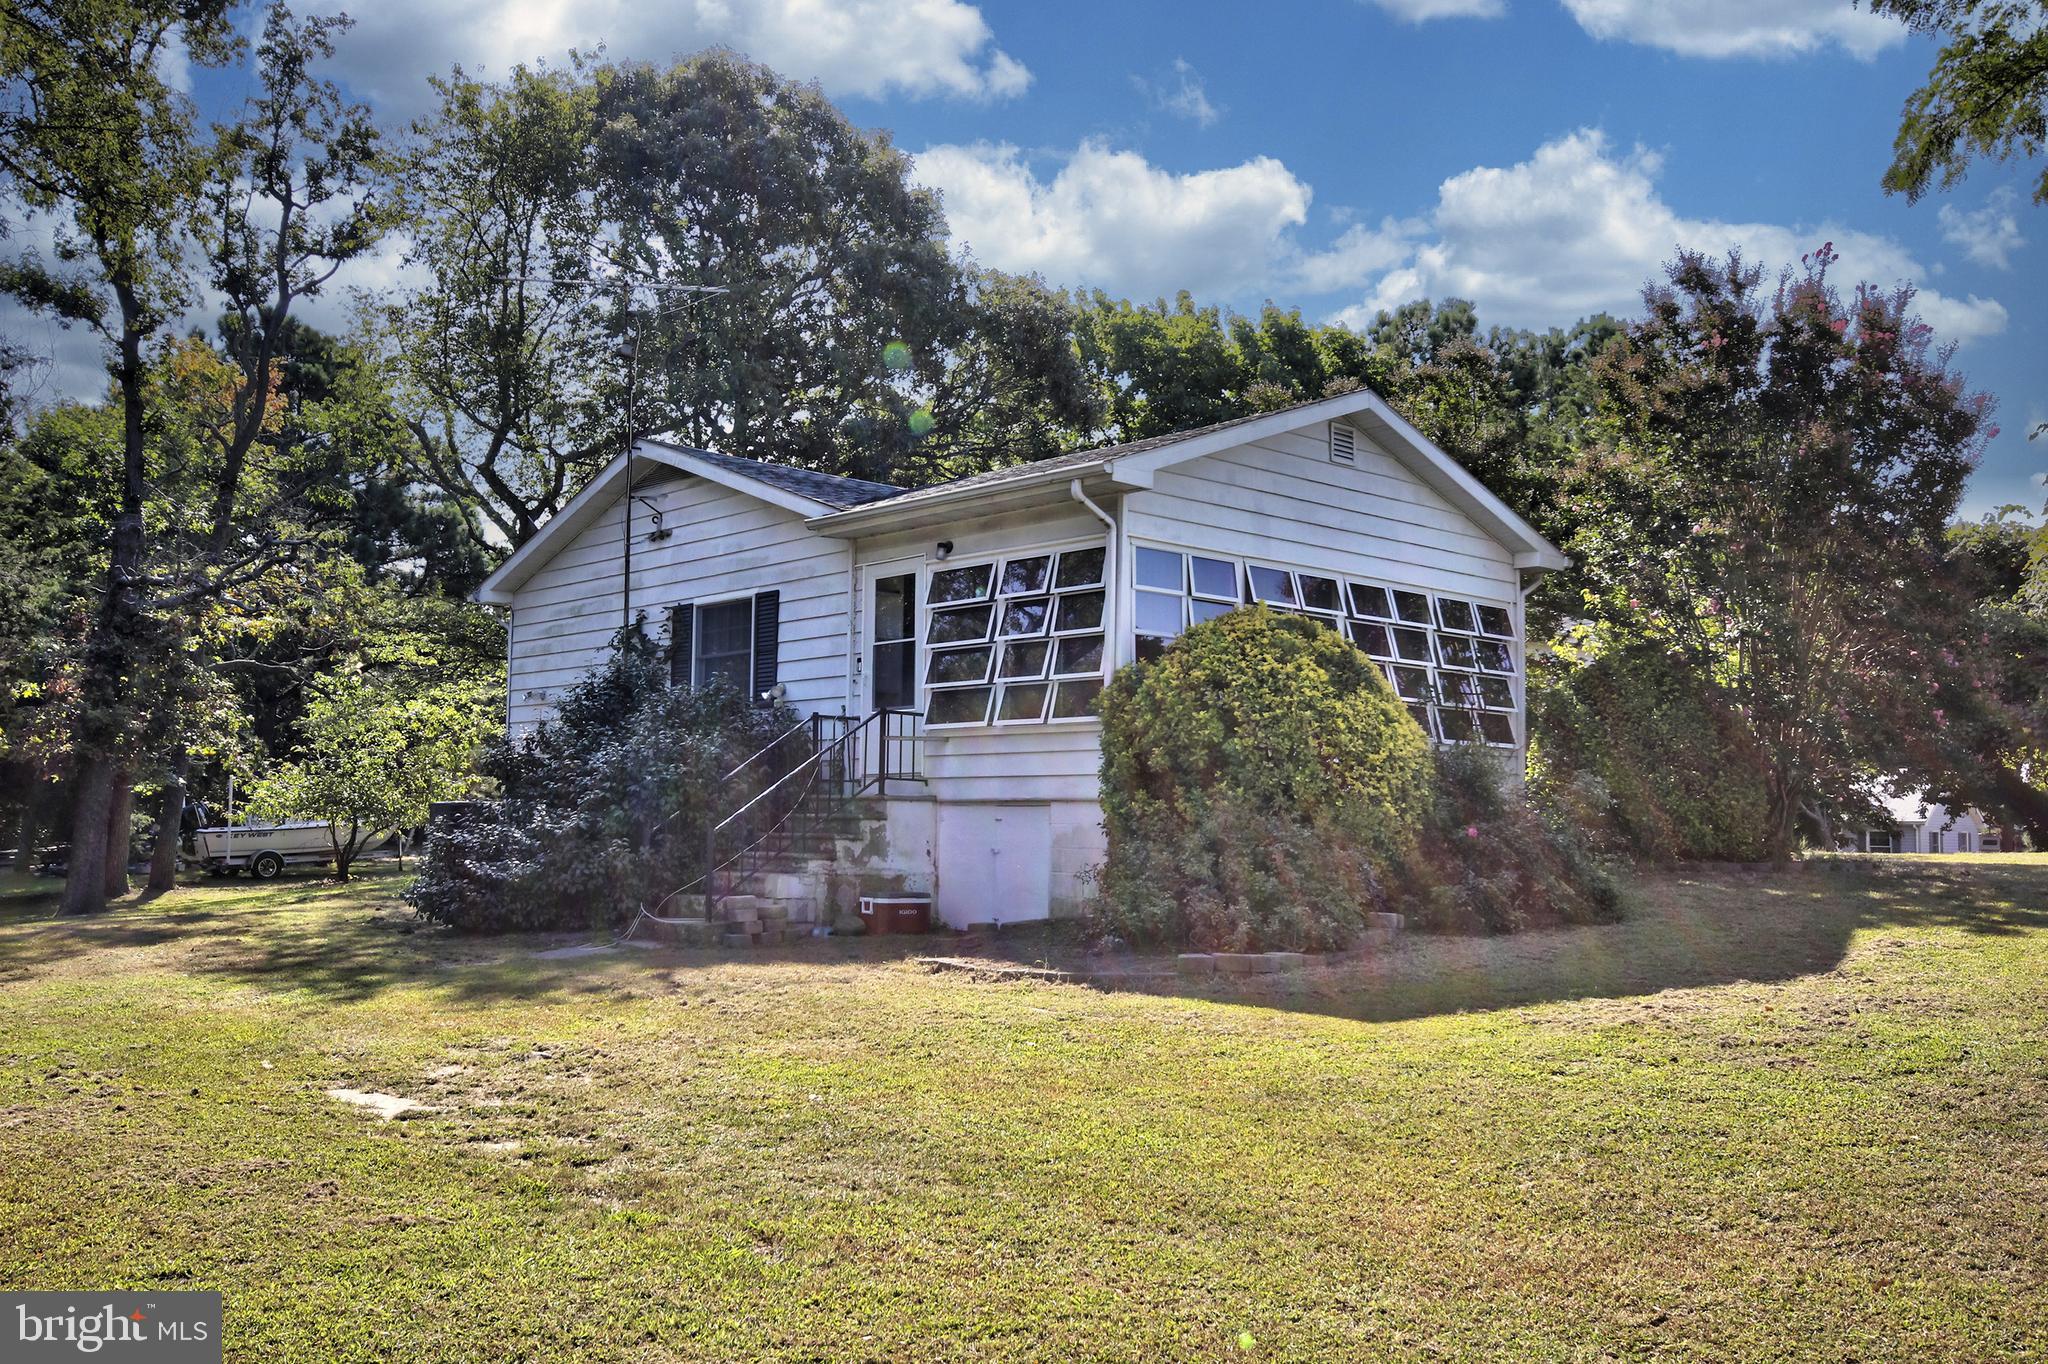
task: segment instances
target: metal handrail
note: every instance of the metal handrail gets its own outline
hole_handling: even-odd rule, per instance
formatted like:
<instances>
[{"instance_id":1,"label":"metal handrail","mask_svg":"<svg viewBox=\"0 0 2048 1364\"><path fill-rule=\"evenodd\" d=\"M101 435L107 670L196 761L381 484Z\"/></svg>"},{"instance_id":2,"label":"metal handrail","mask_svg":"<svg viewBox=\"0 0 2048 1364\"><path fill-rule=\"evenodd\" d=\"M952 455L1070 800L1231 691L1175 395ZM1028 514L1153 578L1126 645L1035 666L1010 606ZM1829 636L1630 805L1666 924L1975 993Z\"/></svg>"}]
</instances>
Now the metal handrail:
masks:
<instances>
[{"instance_id":1,"label":"metal handrail","mask_svg":"<svg viewBox=\"0 0 2048 1364\"><path fill-rule=\"evenodd\" d=\"M644 915L655 918L670 901L702 888L705 919L716 916L717 879L780 837L792 842L819 826L873 788L885 795L890 779L924 781L917 758L919 733L891 733L893 720L913 721L923 718L920 711L883 707L856 722L849 716L815 715L785 733L732 769L729 780L779 747L805 725L814 733L811 752L799 763L706 830L703 874L667 895ZM784 797L801 778L801 789L780 817L754 837L747 838L746 817L780 793ZM718 857L718 841L736 825L741 829L741 844L722 860ZM837 784L838 796L824 809L817 808L820 785ZM871 772L862 758L868 738L876 743L876 761ZM836 725L839 731L827 741L824 732L827 725ZM733 878L733 884L742 884L750 869ZM909 762L900 762L908 745Z\"/></svg>"}]
</instances>

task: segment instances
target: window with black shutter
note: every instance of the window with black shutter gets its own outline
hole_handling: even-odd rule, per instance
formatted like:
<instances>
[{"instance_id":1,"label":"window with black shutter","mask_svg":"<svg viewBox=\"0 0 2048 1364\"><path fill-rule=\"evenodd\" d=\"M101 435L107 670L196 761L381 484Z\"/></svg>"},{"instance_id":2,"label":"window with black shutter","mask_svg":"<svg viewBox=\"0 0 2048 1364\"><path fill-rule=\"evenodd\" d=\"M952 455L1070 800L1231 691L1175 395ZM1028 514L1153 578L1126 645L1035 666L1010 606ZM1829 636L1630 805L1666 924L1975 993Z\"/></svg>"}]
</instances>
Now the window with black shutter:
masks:
<instances>
[{"instance_id":1,"label":"window with black shutter","mask_svg":"<svg viewBox=\"0 0 2048 1364\"><path fill-rule=\"evenodd\" d=\"M753 603L753 695L757 702L767 703L761 699L777 685L779 673L779 590L772 590L756 594Z\"/></svg>"}]
</instances>

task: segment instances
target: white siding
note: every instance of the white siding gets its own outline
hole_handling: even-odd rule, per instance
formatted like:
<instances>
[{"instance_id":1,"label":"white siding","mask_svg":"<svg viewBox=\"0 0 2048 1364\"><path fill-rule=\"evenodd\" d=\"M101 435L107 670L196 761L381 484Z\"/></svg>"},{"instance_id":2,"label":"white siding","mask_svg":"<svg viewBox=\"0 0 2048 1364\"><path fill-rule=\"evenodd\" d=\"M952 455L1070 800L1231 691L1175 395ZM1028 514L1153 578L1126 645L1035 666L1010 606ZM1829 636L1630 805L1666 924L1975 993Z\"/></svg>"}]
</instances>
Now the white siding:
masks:
<instances>
[{"instance_id":1,"label":"white siding","mask_svg":"<svg viewBox=\"0 0 2048 1364\"><path fill-rule=\"evenodd\" d=\"M1021 802L1096 801L1098 791L1099 725L1093 720L930 732L925 738L925 766L934 795L942 802L987 801ZM937 540L951 540L955 546L947 562L957 565L1023 553L1049 544L1106 543L1108 528L1076 503L1031 514L1013 515L934 530L872 538L860 543L858 556L863 565L920 553L925 561L919 577L920 627ZM866 610L864 606L856 645L865 651ZM851 696L850 708L861 708L865 698Z\"/></svg>"},{"instance_id":2,"label":"white siding","mask_svg":"<svg viewBox=\"0 0 2048 1364\"><path fill-rule=\"evenodd\" d=\"M652 635L665 638L667 607L680 602L703 602L780 589L779 677L799 711L838 710L846 694L846 617L850 599L849 548L806 529L800 516L703 479L681 476L642 483L633 512L632 605ZM513 601L509 677L510 722L515 731L541 719L557 694L596 667L624 618L620 586L623 555L624 500L621 496L523 585ZM665 540L651 543L652 505L661 512Z\"/></svg>"},{"instance_id":3,"label":"white siding","mask_svg":"<svg viewBox=\"0 0 2048 1364\"><path fill-rule=\"evenodd\" d=\"M1527 739L1522 717L1524 649L1519 577L1510 552L1360 432L1353 464L1331 461L1326 434L1319 426L1235 448L1158 471L1154 487L1123 499L1126 547L1124 619L1129 619L1129 546L1135 542L1209 552L1285 567L1463 597L1509 609L1515 623L1517 733Z\"/></svg>"},{"instance_id":4,"label":"white siding","mask_svg":"<svg viewBox=\"0 0 2048 1364\"><path fill-rule=\"evenodd\" d=\"M1518 604L1518 582L1510 553L1395 460L1359 435L1355 465L1332 462L1321 430L1297 431L1160 470L1154 488L1126 498L1126 530L1129 537L1334 572L1381 582L1468 595L1501 605Z\"/></svg>"}]
</instances>

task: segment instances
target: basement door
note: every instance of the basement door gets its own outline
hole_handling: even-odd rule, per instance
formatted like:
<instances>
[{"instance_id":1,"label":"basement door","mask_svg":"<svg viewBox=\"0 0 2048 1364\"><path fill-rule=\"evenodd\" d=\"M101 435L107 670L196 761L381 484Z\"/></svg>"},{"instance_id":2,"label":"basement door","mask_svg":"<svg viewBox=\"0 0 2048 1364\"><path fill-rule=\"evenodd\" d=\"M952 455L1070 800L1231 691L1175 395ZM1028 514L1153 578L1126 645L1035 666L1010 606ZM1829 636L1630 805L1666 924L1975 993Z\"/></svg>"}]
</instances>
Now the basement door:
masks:
<instances>
[{"instance_id":1,"label":"basement door","mask_svg":"<svg viewBox=\"0 0 2048 1364\"><path fill-rule=\"evenodd\" d=\"M1047 805L942 804L938 812L938 914L951 927L1047 919L1050 911L1050 809Z\"/></svg>"}]
</instances>

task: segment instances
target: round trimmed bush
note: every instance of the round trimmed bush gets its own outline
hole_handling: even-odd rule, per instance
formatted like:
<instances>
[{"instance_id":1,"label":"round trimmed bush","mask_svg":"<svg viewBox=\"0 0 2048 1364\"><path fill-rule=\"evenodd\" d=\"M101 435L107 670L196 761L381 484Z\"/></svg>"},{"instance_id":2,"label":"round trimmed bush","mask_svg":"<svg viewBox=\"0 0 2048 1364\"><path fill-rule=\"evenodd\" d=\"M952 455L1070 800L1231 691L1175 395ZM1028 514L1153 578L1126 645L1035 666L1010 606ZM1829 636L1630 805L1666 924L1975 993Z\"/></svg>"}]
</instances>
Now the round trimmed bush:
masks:
<instances>
[{"instance_id":1,"label":"round trimmed bush","mask_svg":"<svg viewBox=\"0 0 2048 1364\"><path fill-rule=\"evenodd\" d=\"M1101 927L1131 940L1222 949L1334 947L1350 941L1364 925L1364 915L1387 902L1380 871L1405 855L1431 798L1430 744L1376 666L1340 635L1313 622L1254 606L1191 628L1158 659L1121 670L1102 694L1102 797L1109 845L1097 915Z\"/></svg>"}]
</instances>

